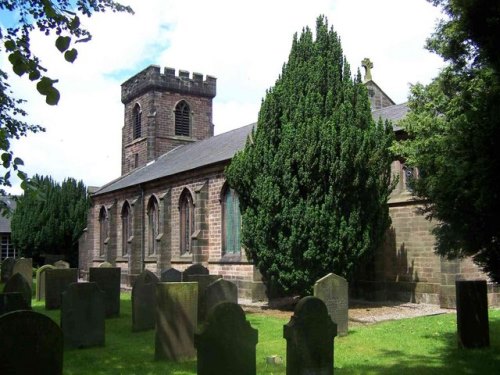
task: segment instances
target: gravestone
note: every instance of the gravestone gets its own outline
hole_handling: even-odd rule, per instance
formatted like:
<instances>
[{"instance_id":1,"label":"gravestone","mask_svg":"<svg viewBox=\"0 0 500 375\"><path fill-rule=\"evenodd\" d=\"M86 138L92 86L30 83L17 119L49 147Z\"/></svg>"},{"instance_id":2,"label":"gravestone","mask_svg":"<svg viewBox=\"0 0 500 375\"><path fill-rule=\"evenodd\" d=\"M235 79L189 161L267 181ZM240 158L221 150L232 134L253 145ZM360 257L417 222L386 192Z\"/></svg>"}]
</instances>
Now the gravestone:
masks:
<instances>
[{"instance_id":1,"label":"gravestone","mask_svg":"<svg viewBox=\"0 0 500 375\"><path fill-rule=\"evenodd\" d=\"M347 280L337 275L331 273L316 281L314 288L314 296L322 300L326 306L329 314L333 321L337 324L337 328L339 336L344 336L348 334L348 284Z\"/></svg>"},{"instance_id":2,"label":"gravestone","mask_svg":"<svg viewBox=\"0 0 500 375\"><path fill-rule=\"evenodd\" d=\"M3 339L0 342L0 374L45 374L58 375L62 374L63 364L63 338L62 331L52 319L42 314L27 310L8 313L0 317L0 335Z\"/></svg>"},{"instance_id":3,"label":"gravestone","mask_svg":"<svg viewBox=\"0 0 500 375\"><path fill-rule=\"evenodd\" d=\"M481 348L490 346L488 312L487 289L487 284L485 280L474 280L472 281L456 280L456 302L457 324L458 343L461 348Z\"/></svg>"},{"instance_id":4,"label":"gravestone","mask_svg":"<svg viewBox=\"0 0 500 375\"><path fill-rule=\"evenodd\" d=\"M99 268L91 267L89 270L89 282L96 282L99 287L105 292L105 298L106 318L115 317L119 316L120 312L120 295L121 273L121 268L117 267L109 267Z\"/></svg>"},{"instance_id":5,"label":"gravestone","mask_svg":"<svg viewBox=\"0 0 500 375\"><path fill-rule=\"evenodd\" d=\"M132 289L131 299L132 305L132 329L134 332L147 330L155 328L155 317L156 295L156 285L159 281L158 277L155 274L148 270L144 270L135 280Z\"/></svg>"},{"instance_id":6,"label":"gravestone","mask_svg":"<svg viewBox=\"0 0 500 375\"><path fill-rule=\"evenodd\" d=\"M164 283L160 282L156 284L156 320L155 343L155 360L169 360L178 361L191 360L196 357L196 350L194 346L194 335L197 324L197 304L198 284L194 282L170 283Z\"/></svg>"},{"instance_id":7,"label":"gravestone","mask_svg":"<svg viewBox=\"0 0 500 375\"><path fill-rule=\"evenodd\" d=\"M22 294L25 301L31 307L32 293L31 288L25 278L19 273L15 273L7 282L4 287L3 292L6 293L12 293L17 292Z\"/></svg>"},{"instance_id":8,"label":"gravestone","mask_svg":"<svg viewBox=\"0 0 500 375\"><path fill-rule=\"evenodd\" d=\"M0 272L1 270L1 280L4 284L12 275L13 269L15 263L15 259L13 258L7 257L3 261L2 260Z\"/></svg>"},{"instance_id":9,"label":"gravestone","mask_svg":"<svg viewBox=\"0 0 500 375\"><path fill-rule=\"evenodd\" d=\"M182 279L183 281L187 281L189 276L194 275L207 275L209 274L209 270L201 264L193 264L185 269L183 272L183 276Z\"/></svg>"},{"instance_id":10,"label":"gravestone","mask_svg":"<svg viewBox=\"0 0 500 375\"><path fill-rule=\"evenodd\" d=\"M99 268L110 268L114 266L110 263L105 261L106 262L101 263L98 267Z\"/></svg>"},{"instance_id":11,"label":"gravestone","mask_svg":"<svg viewBox=\"0 0 500 375\"><path fill-rule=\"evenodd\" d=\"M68 269L70 268L70 264L68 262L61 260L54 262L54 264L55 268L60 269Z\"/></svg>"},{"instance_id":12,"label":"gravestone","mask_svg":"<svg viewBox=\"0 0 500 375\"><path fill-rule=\"evenodd\" d=\"M45 309L49 310L52 309L59 309L61 305L61 295L66 289L69 284L74 283L78 281L78 269L74 268L64 269L56 269L47 269L45 272Z\"/></svg>"},{"instance_id":13,"label":"gravestone","mask_svg":"<svg viewBox=\"0 0 500 375\"><path fill-rule=\"evenodd\" d=\"M222 279L218 279L207 286L203 292L201 292L201 297L199 300L199 322L203 322L207 319L209 311L216 305L222 302L229 302L237 304L238 302L238 290L237 285L229 281Z\"/></svg>"},{"instance_id":14,"label":"gravestone","mask_svg":"<svg viewBox=\"0 0 500 375\"><path fill-rule=\"evenodd\" d=\"M334 361L334 339L337 333L337 327L328 314L326 306L322 300L316 297L310 296L301 299L296 306L291 321L284 326L283 335L287 342L286 361L286 375L301 375L305 374L318 375L333 375Z\"/></svg>"},{"instance_id":15,"label":"gravestone","mask_svg":"<svg viewBox=\"0 0 500 375\"><path fill-rule=\"evenodd\" d=\"M9 293L0 293L0 315L10 312L20 310L31 310L31 306L26 302L25 298L22 293L18 292L11 292Z\"/></svg>"},{"instance_id":16,"label":"gravestone","mask_svg":"<svg viewBox=\"0 0 500 375\"><path fill-rule=\"evenodd\" d=\"M32 289L33 281L33 272L32 259L30 258L20 258L15 261L13 268L12 274L14 274L18 273L22 275L28 283L30 287L30 289Z\"/></svg>"},{"instance_id":17,"label":"gravestone","mask_svg":"<svg viewBox=\"0 0 500 375\"><path fill-rule=\"evenodd\" d=\"M214 374L221 375L256 375L256 345L258 341L258 331L250 326L246 320L244 311L238 304L229 302L222 302L213 307L209 313L207 322L195 336L195 344L197 351L197 375L210 375Z\"/></svg>"},{"instance_id":18,"label":"gravestone","mask_svg":"<svg viewBox=\"0 0 500 375\"><path fill-rule=\"evenodd\" d=\"M65 346L73 348L83 348L100 346L104 346L105 342L105 314L104 293L95 282L84 282L82 283L71 283L62 294L60 325L63 332Z\"/></svg>"},{"instance_id":19,"label":"gravestone","mask_svg":"<svg viewBox=\"0 0 500 375\"><path fill-rule=\"evenodd\" d=\"M49 269L55 269L56 267L52 265L48 264L47 265L41 266L36 272L36 286L35 297L37 301L39 301L45 299L45 287L46 281L45 272Z\"/></svg>"},{"instance_id":20,"label":"gravestone","mask_svg":"<svg viewBox=\"0 0 500 375\"><path fill-rule=\"evenodd\" d=\"M193 275L189 275L185 281L190 282L198 282L198 321L202 321L201 318L201 309L200 309L202 301L202 297L207 287L212 283L222 277L218 275L200 274Z\"/></svg>"},{"instance_id":21,"label":"gravestone","mask_svg":"<svg viewBox=\"0 0 500 375\"><path fill-rule=\"evenodd\" d=\"M161 272L161 282L182 282L182 277L183 273L182 272L178 270L173 268L168 269Z\"/></svg>"}]
</instances>

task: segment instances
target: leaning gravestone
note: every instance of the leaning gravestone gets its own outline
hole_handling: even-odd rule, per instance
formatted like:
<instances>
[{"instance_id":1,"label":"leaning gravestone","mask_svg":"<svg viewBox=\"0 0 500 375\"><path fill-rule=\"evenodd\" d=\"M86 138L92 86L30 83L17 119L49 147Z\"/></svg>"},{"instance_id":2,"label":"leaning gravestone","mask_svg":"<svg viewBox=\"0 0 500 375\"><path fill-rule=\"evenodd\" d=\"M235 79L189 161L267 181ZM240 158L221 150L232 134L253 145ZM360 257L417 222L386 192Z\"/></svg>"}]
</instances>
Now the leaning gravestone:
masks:
<instances>
[{"instance_id":1,"label":"leaning gravestone","mask_svg":"<svg viewBox=\"0 0 500 375\"><path fill-rule=\"evenodd\" d=\"M7 257L2 261L1 266L1 281L5 283L12 275L13 273L13 268L15 263L15 259L13 258Z\"/></svg>"},{"instance_id":2,"label":"leaning gravestone","mask_svg":"<svg viewBox=\"0 0 500 375\"><path fill-rule=\"evenodd\" d=\"M237 304L238 302L238 290L237 285L229 281L222 279L218 279L207 286L203 292L201 292L201 297L199 300L199 322L203 322L207 319L209 311L216 305L222 302L229 302Z\"/></svg>"},{"instance_id":3,"label":"leaning gravestone","mask_svg":"<svg viewBox=\"0 0 500 375\"><path fill-rule=\"evenodd\" d=\"M209 270L207 268L200 264L193 264L184 270L182 280L184 281L188 281L189 276L194 275L207 275L209 274Z\"/></svg>"},{"instance_id":4,"label":"leaning gravestone","mask_svg":"<svg viewBox=\"0 0 500 375\"><path fill-rule=\"evenodd\" d=\"M45 282L46 276L45 272L49 269L56 269L56 267L52 265L46 264L48 265L41 266L36 272L36 286L35 297L37 301L39 301L45 299Z\"/></svg>"},{"instance_id":5,"label":"leaning gravestone","mask_svg":"<svg viewBox=\"0 0 500 375\"><path fill-rule=\"evenodd\" d=\"M456 301L457 323L458 343L461 348L481 348L490 346L488 312L487 289L487 284L485 280L474 280L472 281L456 280Z\"/></svg>"},{"instance_id":6,"label":"leaning gravestone","mask_svg":"<svg viewBox=\"0 0 500 375\"><path fill-rule=\"evenodd\" d=\"M231 302L223 302L218 304L210 310L207 322L195 336L195 344L197 351L197 375L210 375L214 374L221 375L256 375L256 345L258 341L258 331L250 326L245 317L245 313L239 305Z\"/></svg>"},{"instance_id":7,"label":"leaning gravestone","mask_svg":"<svg viewBox=\"0 0 500 375\"><path fill-rule=\"evenodd\" d=\"M62 294L62 299L60 321L60 325L63 332L65 346L73 348L83 348L100 346L104 346L105 342L105 315L104 292L100 289L96 283L90 282L82 283L71 283Z\"/></svg>"},{"instance_id":8,"label":"leaning gravestone","mask_svg":"<svg viewBox=\"0 0 500 375\"><path fill-rule=\"evenodd\" d=\"M156 295L156 285L159 281L158 277L155 274L148 270L144 270L135 280L132 289L131 299L132 305L132 329L134 332L147 330L155 328L155 317Z\"/></svg>"},{"instance_id":9,"label":"leaning gravestone","mask_svg":"<svg viewBox=\"0 0 500 375\"><path fill-rule=\"evenodd\" d=\"M168 269L161 272L161 282L183 282L182 277L183 273L182 272L178 270L173 268Z\"/></svg>"},{"instance_id":10,"label":"leaning gravestone","mask_svg":"<svg viewBox=\"0 0 500 375\"><path fill-rule=\"evenodd\" d=\"M7 282L4 287L3 293L13 293L17 292L22 294L25 301L30 307L31 305L32 293L31 288L25 278L19 273L15 273Z\"/></svg>"},{"instance_id":11,"label":"leaning gravestone","mask_svg":"<svg viewBox=\"0 0 500 375\"><path fill-rule=\"evenodd\" d=\"M61 294L65 291L69 284L74 283L78 281L78 269L74 268L68 269L47 269L45 272L45 309L49 310L52 309L59 309L61 305Z\"/></svg>"},{"instance_id":12,"label":"leaning gravestone","mask_svg":"<svg viewBox=\"0 0 500 375\"><path fill-rule=\"evenodd\" d=\"M89 282L96 282L99 287L105 292L105 296L106 318L115 317L119 316L120 312L120 294L121 272L121 268L117 267L111 267L99 268L91 267L89 270Z\"/></svg>"},{"instance_id":13,"label":"leaning gravestone","mask_svg":"<svg viewBox=\"0 0 500 375\"><path fill-rule=\"evenodd\" d=\"M104 262L100 264L99 264L98 268L110 268L114 266L110 263L108 262Z\"/></svg>"},{"instance_id":14,"label":"leaning gravestone","mask_svg":"<svg viewBox=\"0 0 500 375\"><path fill-rule=\"evenodd\" d=\"M0 342L0 374L45 374L58 375L62 374L63 364L63 338L62 331L52 319L42 314L31 311L16 311L4 315L0 317L0 337L3 338Z\"/></svg>"},{"instance_id":15,"label":"leaning gravestone","mask_svg":"<svg viewBox=\"0 0 500 375\"><path fill-rule=\"evenodd\" d=\"M331 273L316 281L314 288L314 296L322 300L326 306L329 314L333 321L337 324L337 328L339 336L344 336L348 334L348 284L347 280L337 275Z\"/></svg>"},{"instance_id":16,"label":"leaning gravestone","mask_svg":"<svg viewBox=\"0 0 500 375\"><path fill-rule=\"evenodd\" d=\"M8 293L0 293L0 315L2 315L13 311L22 310L31 310L31 306L26 302L25 298L22 293L18 292L12 292Z\"/></svg>"},{"instance_id":17,"label":"leaning gravestone","mask_svg":"<svg viewBox=\"0 0 500 375\"><path fill-rule=\"evenodd\" d=\"M287 342L286 361L287 375L301 375L305 374L318 375L333 375L334 361L334 339L337 333L337 327L328 314L327 308L322 300L316 297L310 296L301 299L295 307L294 314L291 318L290 322L284 325L283 335Z\"/></svg>"},{"instance_id":18,"label":"leaning gravestone","mask_svg":"<svg viewBox=\"0 0 500 375\"><path fill-rule=\"evenodd\" d=\"M197 304L198 284L193 282L171 283L163 283L161 282L156 284L156 320L155 343L155 360L166 360L181 361L194 359L196 356L196 350L194 346L194 335L197 324Z\"/></svg>"},{"instance_id":19,"label":"leaning gravestone","mask_svg":"<svg viewBox=\"0 0 500 375\"><path fill-rule=\"evenodd\" d=\"M70 264L68 262L61 260L54 262L54 264L55 268L60 269L68 269L70 268Z\"/></svg>"},{"instance_id":20,"label":"leaning gravestone","mask_svg":"<svg viewBox=\"0 0 500 375\"><path fill-rule=\"evenodd\" d=\"M33 279L33 270L32 259L30 258L20 258L15 261L13 268L12 274L14 274L18 273L22 275L28 283L28 284L32 289Z\"/></svg>"},{"instance_id":21,"label":"leaning gravestone","mask_svg":"<svg viewBox=\"0 0 500 375\"><path fill-rule=\"evenodd\" d=\"M200 309L202 301L202 297L207 287L212 283L222 277L218 275L200 274L196 274L194 275L189 275L185 281L192 282L198 282L198 321L201 322L202 320L201 313L201 309Z\"/></svg>"}]
</instances>

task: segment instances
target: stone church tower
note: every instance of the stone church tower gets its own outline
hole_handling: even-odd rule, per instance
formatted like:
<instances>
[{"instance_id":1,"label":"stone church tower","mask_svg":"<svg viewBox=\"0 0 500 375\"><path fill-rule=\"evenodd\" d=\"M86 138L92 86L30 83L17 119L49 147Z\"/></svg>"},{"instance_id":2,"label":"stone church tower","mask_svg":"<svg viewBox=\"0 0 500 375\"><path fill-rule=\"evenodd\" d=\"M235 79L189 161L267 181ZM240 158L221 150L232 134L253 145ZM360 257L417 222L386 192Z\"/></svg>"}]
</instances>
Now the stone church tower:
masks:
<instances>
[{"instance_id":1,"label":"stone church tower","mask_svg":"<svg viewBox=\"0 0 500 375\"><path fill-rule=\"evenodd\" d=\"M174 69L165 68L162 74L159 66L152 65L132 77L121 85L121 100L125 107L124 116L124 125L122 129L122 175L126 174L139 167L143 166L179 146L212 137L214 133L214 126L212 122L212 100L216 94L216 78L197 73L193 73L191 77L189 72L181 70L177 76Z\"/></svg>"}]
</instances>

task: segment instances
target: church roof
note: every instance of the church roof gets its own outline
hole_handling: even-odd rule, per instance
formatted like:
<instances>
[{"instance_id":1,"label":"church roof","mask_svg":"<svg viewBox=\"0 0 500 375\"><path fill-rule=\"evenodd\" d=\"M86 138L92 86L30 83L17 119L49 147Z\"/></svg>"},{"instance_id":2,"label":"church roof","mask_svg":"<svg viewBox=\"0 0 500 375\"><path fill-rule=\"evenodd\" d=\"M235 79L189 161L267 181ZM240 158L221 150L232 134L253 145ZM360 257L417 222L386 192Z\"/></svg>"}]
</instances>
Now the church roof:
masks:
<instances>
[{"instance_id":1,"label":"church roof","mask_svg":"<svg viewBox=\"0 0 500 375\"><path fill-rule=\"evenodd\" d=\"M400 104L386 107L372 111L372 117L376 122L380 117L383 121L390 120L393 124L393 130L396 132L403 129L396 124L403 118L404 118L409 110L407 103Z\"/></svg>"},{"instance_id":2,"label":"church roof","mask_svg":"<svg viewBox=\"0 0 500 375\"><path fill-rule=\"evenodd\" d=\"M156 160L136 169L125 175L103 186L93 194L98 195L126 188L132 186L181 173L225 161L230 160L236 152L244 148L247 138L255 124L251 124L234 130L200 141L191 144L180 146L161 156Z\"/></svg>"}]
</instances>

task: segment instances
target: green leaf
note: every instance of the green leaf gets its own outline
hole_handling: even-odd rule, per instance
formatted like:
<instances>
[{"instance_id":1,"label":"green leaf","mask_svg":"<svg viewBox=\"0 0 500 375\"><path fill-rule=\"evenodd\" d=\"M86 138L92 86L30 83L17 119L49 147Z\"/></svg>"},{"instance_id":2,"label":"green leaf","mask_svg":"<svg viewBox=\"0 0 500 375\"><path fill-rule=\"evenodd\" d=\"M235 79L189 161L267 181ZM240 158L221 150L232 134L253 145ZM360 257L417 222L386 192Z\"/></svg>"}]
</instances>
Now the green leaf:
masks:
<instances>
[{"instance_id":1,"label":"green leaf","mask_svg":"<svg viewBox=\"0 0 500 375\"><path fill-rule=\"evenodd\" d=\"M15 157L13 163L15 163L13 164L17 166L21 165L25 165L24 164L23 160L18 157Z\"/></svg>"},{"instance_id":2,"label":"green leaf","mask_svg":"<svg viewBox=\"0 0 500 375\"><path fill-rule=\"evenodd\" d=\"M3 164L4 168L8 168L10 167L10 163L12 159L12 155L9 153L6 152L2 154L1 157Z\"/></svg>"},{"instance_id":3,"label":"green leaf","mask_svg":"<svg viewBox=\"0 0 500 375\"><path fill-rule=\"evenodd\" d=\"M27 70L27 66L23 62L19 62L15 64L12 66L14 73L18 75L19 76L21 76L25 74Z\"/></svg>"},{"instance_id":4,"label":"green leaf","mask_svg":"<svg viewBox=\"0 0 500 375\"><path fill-rule=\"evenodd\" d=\"M70 30L74 30L80 27L80 20L78 16L75 16L71 21L69 25Z\"/></svg>"},{"instance_id":5,"label":"green leaf","mask_svg":"<svg viewBox=\"0 0 500 375\"><path fill-rule=\"evenodd\" d=\"M47 95L53 86L54 81L47 77L42 77L40 81L37 84L37 89L39 93L43 95Z\"/></svg>"},{"instance_id":6,"label":"green leaf","mask_svg":"<svg viewBox=\"0 0 500 375\"><path fill-rule=\"evenodd\" d=\"M4 45L6 49L6 50L10 51L14 51L16 48L16 43L12 40L9 40L5 41Z\"/></svg>"},{"instance_id":7,"label":"green leaf","mask_svg":"<svg viewBox=\"0 0 500 375\"><path fill-rule=\"evenodd\" d=\"M57 105L60 98L60 94L59 92L56 88L52 87L50 91L47 93L46 98L46 103L50 105Z\"/></svg>"},{"instance_id":8,"label":"green leaf","mask_svg":"<svg viewBox=\"0 0 500 375\"><path fill-rule=\"evenodd\" d=\"M56 40L55 44L57 48L61 53L67 50L68 49L71 42L71 38L67 36L59 36Z\"/></svg>"},{"instance_id":9,"label":"green leaf","mask_svg":"<svg viewBox=\"0 0 500 375\"><path fill-rule=\"evenodd\" d=\"M77 57L78 53L76 49L75 50L74 48L70 50L65 52L64 56L67 62L73 63Z\"/></svg>"},{"instance_id":10,"label":"green leaf","mask_svg":"<svg viewBox=\"0 0 500 375\"><path fill-rule=\"evenodd\" d=\"M39 79L40 77L40 72L38 70L34 70L29 73L29 78L31 81L35 81Z\"/></svg>"}]
</instances>

